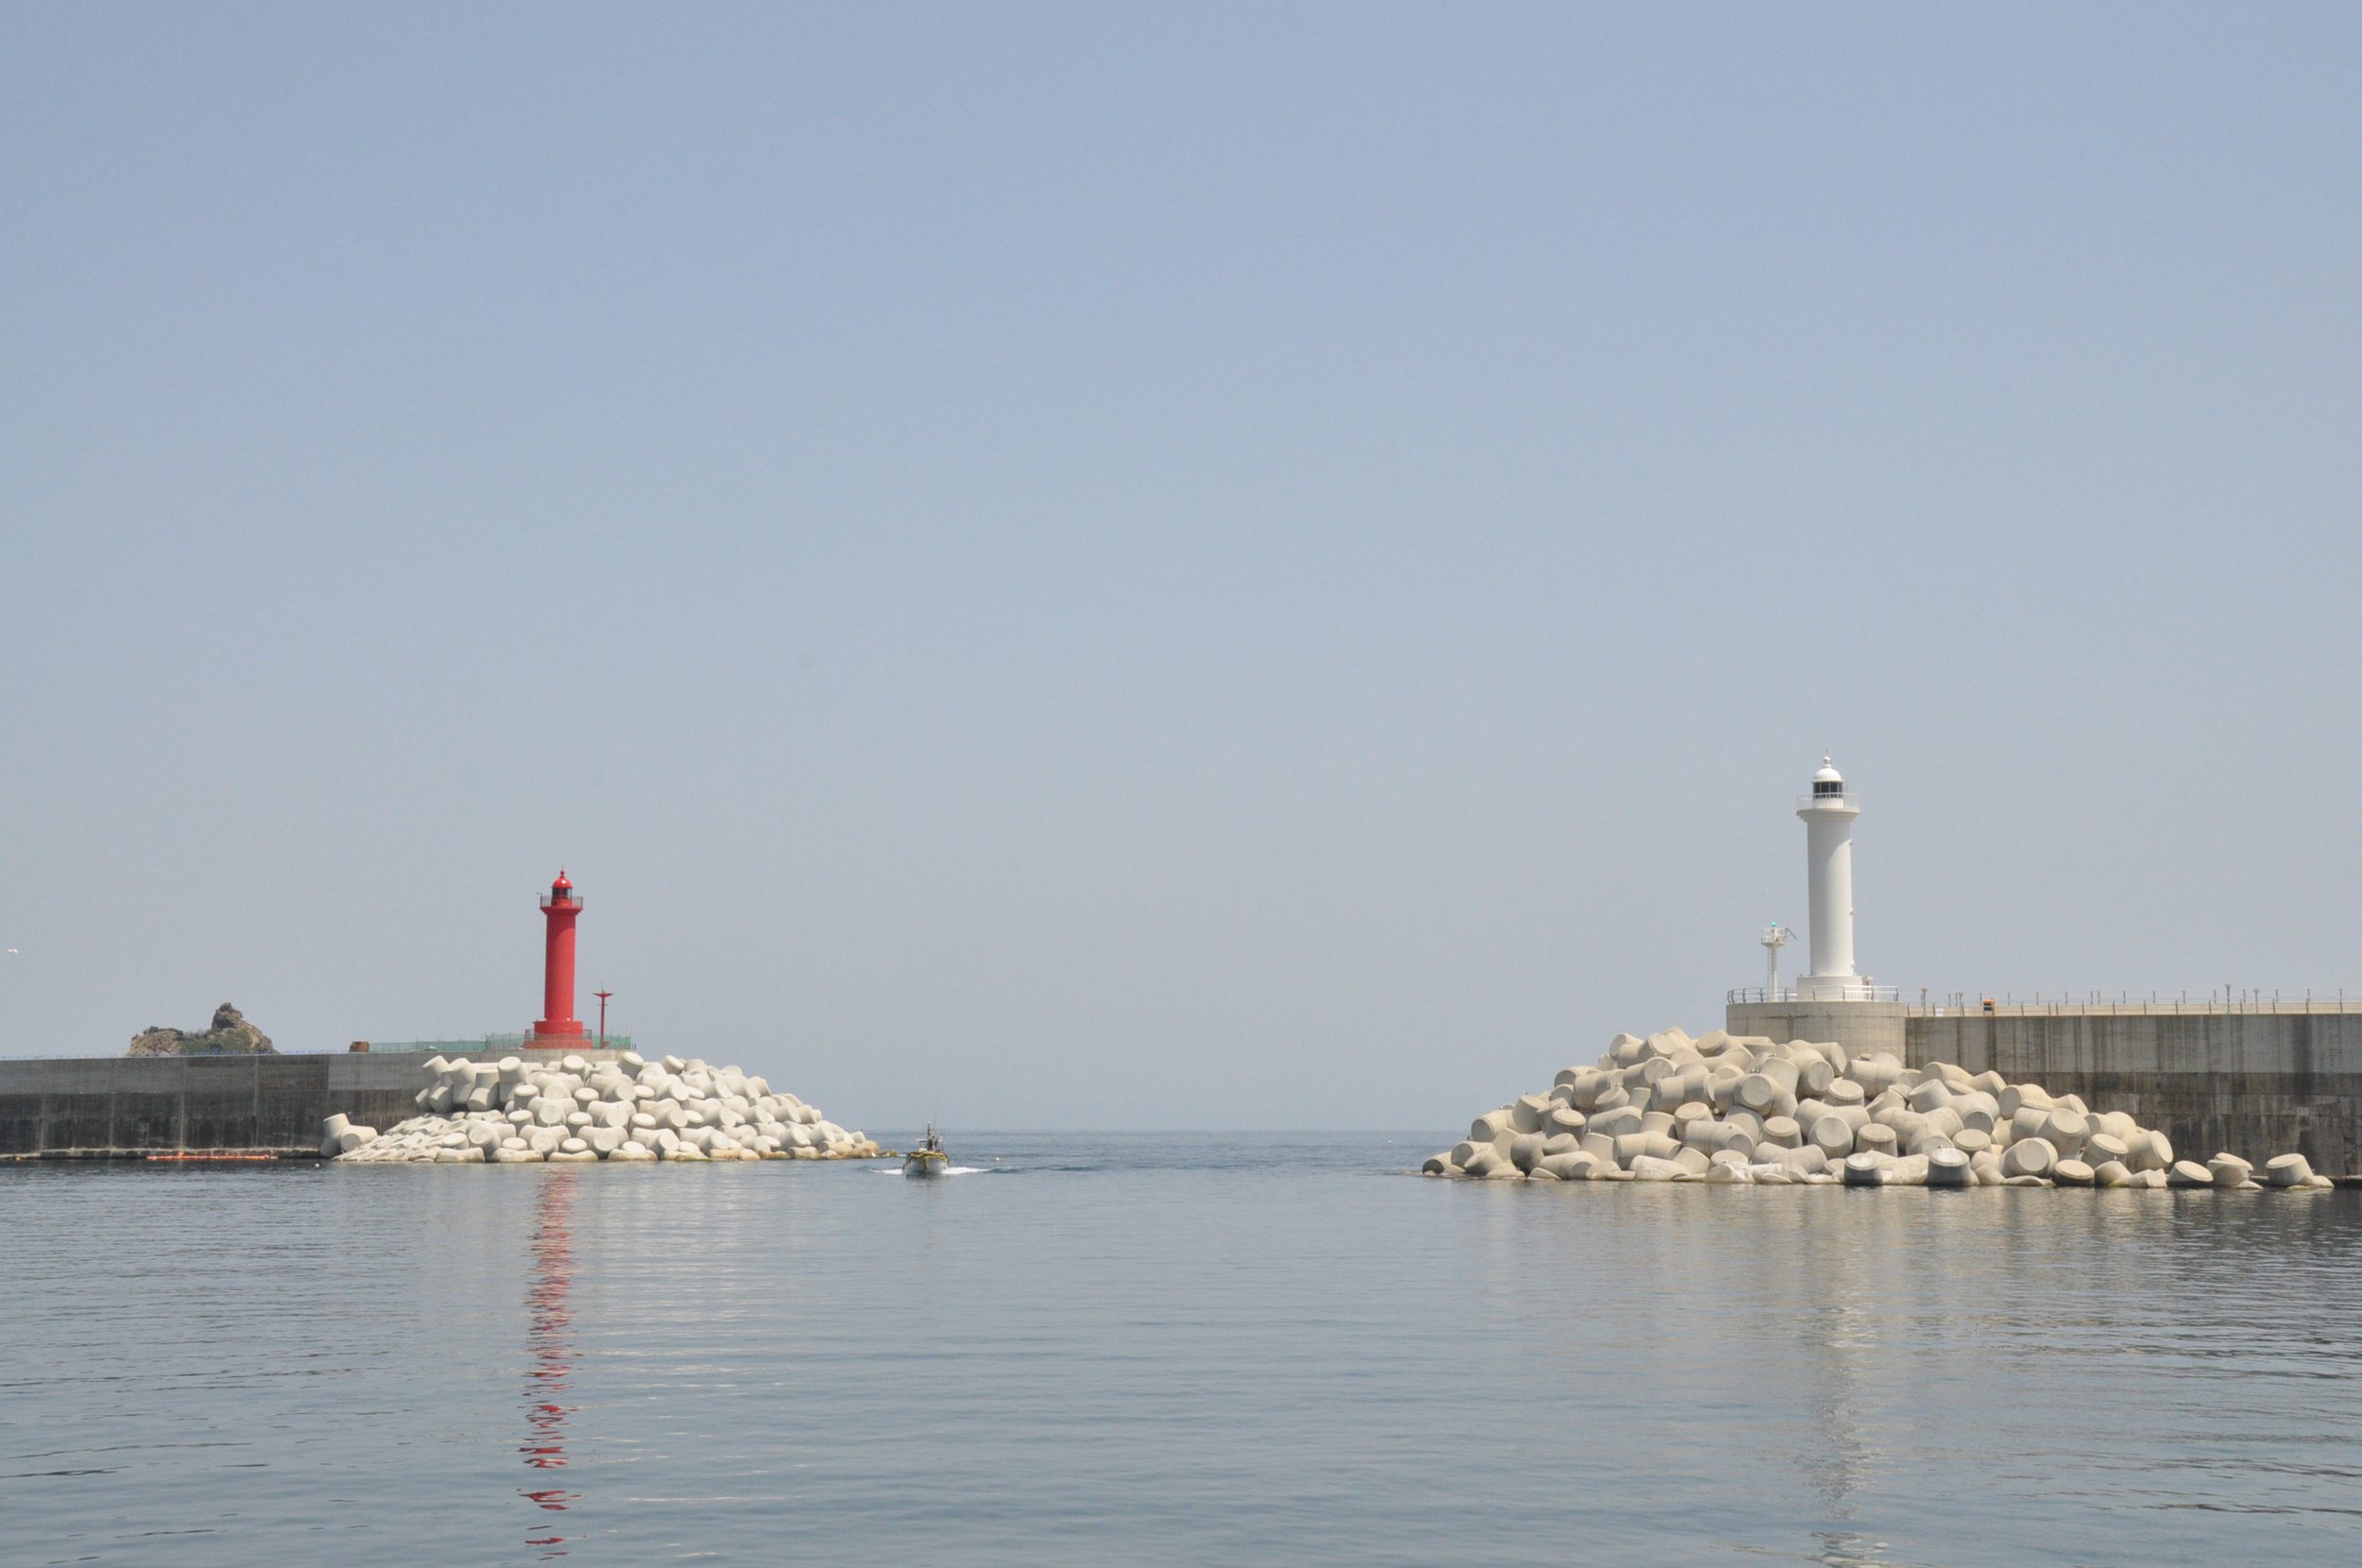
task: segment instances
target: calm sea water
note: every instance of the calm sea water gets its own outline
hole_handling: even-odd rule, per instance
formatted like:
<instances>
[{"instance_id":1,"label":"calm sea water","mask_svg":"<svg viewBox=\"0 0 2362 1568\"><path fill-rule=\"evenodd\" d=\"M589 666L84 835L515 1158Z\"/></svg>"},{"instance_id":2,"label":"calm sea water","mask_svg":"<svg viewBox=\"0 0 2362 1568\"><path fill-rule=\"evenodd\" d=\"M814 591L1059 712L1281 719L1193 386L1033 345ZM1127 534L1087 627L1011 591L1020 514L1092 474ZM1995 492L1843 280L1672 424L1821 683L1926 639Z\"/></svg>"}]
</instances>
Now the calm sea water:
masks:
<instances>
[{"instance_id":1,"label":"calm sea water","mask_svg":"<svg viewBox=\"0 0 2362 1568\"><path fill-rule=\"evenodd\" d=\"M47 1166L0 1171L0 1561L171 1564L807 1562L1065 1563L2355 1563L2362 1550L2362 1195L2235 1199L2177 1194L1456 1185L1393 1174L1448 1139L1445 1137L965 1136L953 1150L984 1173L920 1185L868 1166L203 1169Z\"/></svg>"}]
</instances>

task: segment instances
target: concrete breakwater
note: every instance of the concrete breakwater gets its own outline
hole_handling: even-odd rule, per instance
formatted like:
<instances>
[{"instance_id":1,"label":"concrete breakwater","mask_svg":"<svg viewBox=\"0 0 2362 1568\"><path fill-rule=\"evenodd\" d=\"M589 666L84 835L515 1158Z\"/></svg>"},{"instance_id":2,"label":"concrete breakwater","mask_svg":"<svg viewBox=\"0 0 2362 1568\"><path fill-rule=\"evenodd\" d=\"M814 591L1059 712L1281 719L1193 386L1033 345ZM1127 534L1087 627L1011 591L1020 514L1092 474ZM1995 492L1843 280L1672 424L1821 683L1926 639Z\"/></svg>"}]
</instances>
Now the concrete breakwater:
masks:
<instances>
[{"instance_id":1,"label":"concrete breakwater","mask_svg":"<svg viewBox=\"0 0 2362 1568\"><path fill-rule=\"evenodd\" d=\"M763 1078L672 1055L651 1064L633 1051L605 1062L570 1054L553 1065L508 1057L491 1065L433 1057L415 1069L426 1081L414 1097L419 1113L380 1132L339 1113L324 1119L319 1152L343 1164L488 1164L869 1158L881 1151L862 1132L845 1130L791 1093L775 1093Z\"/></svg>"},{"instance_id":2,"label":"concrete breakwater","mask_svg":"<svg viewBox=\"0 0 2362 1568\"><path fill-rule=\"evenodd\" d=\"M1424 1163L1426 1174L1483 1179L1697 1181L1724 1184L1966 1186L1984 1185L2258 1189L2253 1162L2225 1150L2203 1164L2177 1157L2170 1137L2120 1110L2095 1111L2079 1096L1942 1061L1911 1068L1889 1052L1853 1054L1839 1043L1735 1036L1719 1030L1696 1040L1676 1029L1647 1036L1618 1035L1594 1066L1564 1069L1547 1093L1526 1095L1475 1119L1467 1139ZM2261 1185L2300 1191L2328 1188L2302 1152L2269 1158Z\"/></svg>"},{"instance_id":3,"label":"concrete breakwater","mask_svg":"<svg viewBox=\"0 0 2362 1568\"><path fill-rule=\"evenodd\" d=\"M0 1158L137 1158L154 1152L259 1152L307 1157L317 1154L321 1118L339 1112L364 1122L385 1124L410 1114L419 1081L416 1056L339 1053L37 1059L0 1061Z\"/></svg>"},{"instance_id":4,"label":"concrete breakwater","mask_svg":"<svg viewBox=\"0 0 2362 1568\"><path fill-rule=\"evenodd\" d=\"M1735 1035L1838 1041L1852 1053L1891 1050L1910 1066L1944 1062L2028 1080L2126 1111L2188 1148L2282 1149L2302 1151L2319 1170L2362 1175L2362 1003L2249 1011L2222 1006L2065 1004L1964 1011L1894 1002L1734 1001L1726 1010L1725 1028Z\"/></svg>"}]
</instances>

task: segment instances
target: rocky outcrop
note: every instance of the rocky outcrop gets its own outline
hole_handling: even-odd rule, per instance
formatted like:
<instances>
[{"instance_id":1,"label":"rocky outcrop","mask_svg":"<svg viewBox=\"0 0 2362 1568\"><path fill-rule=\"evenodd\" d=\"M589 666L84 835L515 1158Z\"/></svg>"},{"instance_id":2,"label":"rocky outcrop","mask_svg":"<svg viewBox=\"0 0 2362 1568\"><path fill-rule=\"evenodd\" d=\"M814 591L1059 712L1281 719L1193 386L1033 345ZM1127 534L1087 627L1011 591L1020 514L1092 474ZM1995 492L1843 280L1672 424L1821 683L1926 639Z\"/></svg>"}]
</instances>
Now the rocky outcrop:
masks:
<instances>
[{"instance_id":1,"label":"rocky outcrop","mask_svg":"<svg viewBox=\"0 0 2362 1568\"><path fill-rule=\"evenodd\" d=\"M225 1002L218 1007L207 1031L194 1033L158 1025L143 1031L133 1037L127 1054L134 1057L245 1054L276 1054L272 1041L246 1018L233 1004Z\"/></svg>"}]
</instances>

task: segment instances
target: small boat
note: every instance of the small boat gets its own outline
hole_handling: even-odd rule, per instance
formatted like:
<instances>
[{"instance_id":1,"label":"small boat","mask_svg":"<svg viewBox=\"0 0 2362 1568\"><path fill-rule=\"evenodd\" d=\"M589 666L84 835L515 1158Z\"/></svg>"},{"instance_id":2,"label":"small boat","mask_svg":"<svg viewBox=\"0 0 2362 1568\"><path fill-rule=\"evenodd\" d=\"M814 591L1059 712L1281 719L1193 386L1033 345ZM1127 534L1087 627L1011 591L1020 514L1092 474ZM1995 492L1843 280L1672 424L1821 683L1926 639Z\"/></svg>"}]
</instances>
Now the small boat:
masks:
<instances>
[{"instance_id":1,"label":"small boat","mask_svg":"<svg viewBox=\"0 0 2362 1568\"><path fill-rule=\"evenodd\" d=\"M906 1177L930 1178L943 1175L949 1167L949 1158L943 1148L941 1140L930 1123L919 1145L905 1156L902 1172Z\"/></svg>"}]
</instances>

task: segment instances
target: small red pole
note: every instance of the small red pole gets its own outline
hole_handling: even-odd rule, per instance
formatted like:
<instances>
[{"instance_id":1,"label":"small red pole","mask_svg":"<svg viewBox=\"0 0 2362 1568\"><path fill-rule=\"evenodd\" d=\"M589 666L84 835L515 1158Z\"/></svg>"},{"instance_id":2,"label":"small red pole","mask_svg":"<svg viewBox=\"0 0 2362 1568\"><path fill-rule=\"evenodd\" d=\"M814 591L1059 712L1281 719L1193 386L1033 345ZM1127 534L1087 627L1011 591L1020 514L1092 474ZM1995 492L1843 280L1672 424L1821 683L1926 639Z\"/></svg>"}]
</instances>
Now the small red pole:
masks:
<instances>
[{"instance_id":1,"label":"small red pole","mask_svg":"<svg viewBox=\"0 0 2362 1568\"><path fill-rule=\"evenodd\" d=\"M614 994L609 991L601 990L593 993L599 1001L600 1007L598 1033L599 1048L606 1048L607 1029L606 1024L608 999Z\"/></svg>"}]
</instances>

